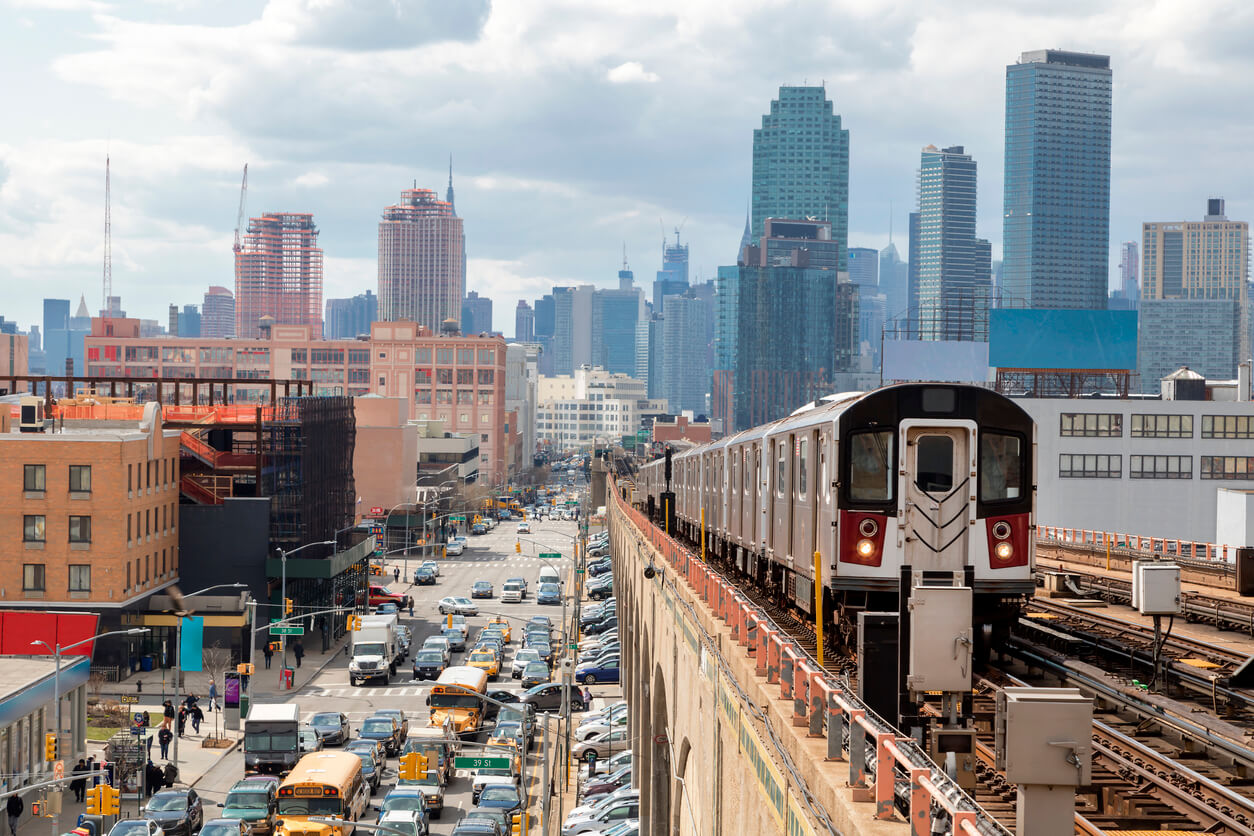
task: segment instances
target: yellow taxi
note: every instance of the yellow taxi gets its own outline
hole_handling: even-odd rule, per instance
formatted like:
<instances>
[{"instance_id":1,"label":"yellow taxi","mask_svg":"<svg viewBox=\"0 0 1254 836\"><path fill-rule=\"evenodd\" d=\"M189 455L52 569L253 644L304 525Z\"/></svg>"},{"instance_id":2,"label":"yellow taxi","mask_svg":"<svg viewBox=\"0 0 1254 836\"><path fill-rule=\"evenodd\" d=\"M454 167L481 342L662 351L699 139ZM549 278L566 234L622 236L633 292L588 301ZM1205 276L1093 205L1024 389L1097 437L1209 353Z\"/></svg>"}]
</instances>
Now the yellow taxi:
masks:
<instances>
[{"instance_id":1,"label":"yellow taxi","mask_svg":"<svg viewBox=\"0 0 1254 836\"><path fill-rule=\"evenodd\" d=\"M501 631L504 642L508 645L511 641L511 632L509 623L507 619L500 616L492 617L488 622L488 626L497 628Z\"/></svg>"},{"instance_id":2,"label":"yellow taxi","mask_svg":"<svg viewBox=\"0 0 1254 836\"><path fill-rule=\"evenodd\" d=\"M495 680L499 677L500 665L496 654L489 650L472 650L466 663L470 667L477 668L484 671L490 680Z\"/></svg>"},{"instance_id":3,"label":"yellow taxi","mask_svg":"<svg viewBox=\"0 0 1254 836\"><path fill-rule=\"evenodd\" d=\"M497 727L489 737L487 747L495 746L510 747L517 754L521 747L521 738L522 732L520 724L510 723Z\"/></svg>"},{"instance_id":4,"label":"yellow taxi","mask_svg":"<svg viewBox=\"0 0 1254 836\"><path fill-rule=\"evenodd\" d=\"M383 575L385 567L380 563L371 562L369 565L369 571L370 575Z\"/></svg>"}]
</instances>

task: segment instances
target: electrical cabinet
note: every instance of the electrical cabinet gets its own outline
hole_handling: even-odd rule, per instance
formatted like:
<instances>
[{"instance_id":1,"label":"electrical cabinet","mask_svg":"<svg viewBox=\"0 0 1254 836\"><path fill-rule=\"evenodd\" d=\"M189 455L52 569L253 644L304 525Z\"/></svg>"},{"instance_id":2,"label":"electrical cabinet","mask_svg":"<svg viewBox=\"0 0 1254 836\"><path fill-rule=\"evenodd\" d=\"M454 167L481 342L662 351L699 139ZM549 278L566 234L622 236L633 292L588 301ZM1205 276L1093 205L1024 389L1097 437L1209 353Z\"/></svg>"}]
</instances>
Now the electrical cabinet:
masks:
<instances>
[{"instance_id":1,"label":"electrical cabinet","mask_svg":"<svg viewBox=\"0 0 1254 836\"><path fill-rule=\"evenodd\" d=\"M1175 615L1181 613L1181 591L1180 568L1176 563L1139 561L1134 564L1133 579L1133 593L1134 605L1142 615Z\"/></svg>"},{"instance_id":2,"label":"electrical cabinet","mask_svg":"<svg viewBox=\"0 0 1254 836\"><path fill-rule=\"evenodd\" d=\"M919 586L912 589L909 602L910 642L907 687L911 692L932 691L965 692L971 689L973 646L972 622L973 596L971 587L935 587Z\"/></svg>"},{"instance_id":3,"label":"electrical cabinet","mask_svg":"<svg viewBox=\"0 0 1254 836\"><path fill-rule=\"evenodd\" d=\"M1007 687L997 693L995 736L996 767L1005 772L1006 780L1017 784L1083 786L1091 783L1092 702L1077 689L1063 688L1025 688Z\"/></svg>"}]
</instances>

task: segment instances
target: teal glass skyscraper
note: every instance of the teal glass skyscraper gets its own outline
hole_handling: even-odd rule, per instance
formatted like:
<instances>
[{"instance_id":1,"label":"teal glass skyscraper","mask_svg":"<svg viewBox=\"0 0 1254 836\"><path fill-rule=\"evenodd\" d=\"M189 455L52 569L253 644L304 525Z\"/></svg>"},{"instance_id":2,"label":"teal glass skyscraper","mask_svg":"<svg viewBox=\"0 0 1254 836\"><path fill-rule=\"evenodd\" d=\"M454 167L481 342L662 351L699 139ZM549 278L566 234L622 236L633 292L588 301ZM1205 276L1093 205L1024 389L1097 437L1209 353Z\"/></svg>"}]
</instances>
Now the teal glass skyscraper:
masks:
<instances>
[{"instance_id":1,"label":"teal glass skyscraper","mask_svg":"<svg viewBox=\"0 0 1254 836\"><path fill-rule=\"evenodd\" d=\"M762 126L754 131L753 148L751 211L751 241L763 238L766 218L831 221L831 239L838 244L839 271L847 270L849 137L822 86L782 86L768 113L762 117Z\"/></svg>"},{"instance_id":2,"label":"teal glass skyscraper","mask_svg":"<svg viewBox=\"0 0 1254 836\"><path fill-rule=\"evenodd\" d=\"M1109 56L1053 50L1024 51L1018 62L1006 67L1003 290L1007 302L1038 308L1105 309L1107 301L1109 240L1112 75Z\"/></svg>"}]
</instances>

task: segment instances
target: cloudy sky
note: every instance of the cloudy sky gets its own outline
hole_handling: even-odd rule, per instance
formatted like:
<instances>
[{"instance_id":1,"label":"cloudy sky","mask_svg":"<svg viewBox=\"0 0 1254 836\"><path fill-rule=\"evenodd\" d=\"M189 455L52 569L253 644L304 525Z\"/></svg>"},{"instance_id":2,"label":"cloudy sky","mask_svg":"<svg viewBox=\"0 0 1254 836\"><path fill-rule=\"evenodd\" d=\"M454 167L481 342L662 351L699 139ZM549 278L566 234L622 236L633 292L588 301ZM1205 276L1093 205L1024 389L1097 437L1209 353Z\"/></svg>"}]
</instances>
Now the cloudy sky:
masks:
<instances>
[{"instance_id":1,"label":"cloudy sky","mask_svg":"<svg viewBox=\"0 0 1254 836\"><path fill-rule=\"evenodd\" d=\"M1115 70L1111 276L1118 241L1139 238L1140 221L1200 218L1206 196L1225 195L1230 218L1250 218L1254 5L1239 2L967 0L957 3L818 0L75 0L0 0L0 64L4 91L0 139L0 314L27 326L40 321L42 297L86 297L92 310L100 307L104 156L112 156L113 283L129 315L164 320L168 304L198 303L210 283L233 287L231 246L243 164L249 163L248 210L314 212L326 258L325 297L352 295L376 286L376 234L379 211L411 183L443 190L453 153L458 212L467 220L468 287L495 299L495 328L512 336L514 306L557 283L613 284L625 241L630 265L647 285L660 265L661 231L681 225L696 277L707 278L735 256L748 194L752 132L780 84L824 82L851 135L850 245L884 246L891 215L902 252L920 146L964 144L979 162L979 231L1000 253L1005 66L1023 50L1050 47L1109 53Z\"/></svg>"}]
</instances>

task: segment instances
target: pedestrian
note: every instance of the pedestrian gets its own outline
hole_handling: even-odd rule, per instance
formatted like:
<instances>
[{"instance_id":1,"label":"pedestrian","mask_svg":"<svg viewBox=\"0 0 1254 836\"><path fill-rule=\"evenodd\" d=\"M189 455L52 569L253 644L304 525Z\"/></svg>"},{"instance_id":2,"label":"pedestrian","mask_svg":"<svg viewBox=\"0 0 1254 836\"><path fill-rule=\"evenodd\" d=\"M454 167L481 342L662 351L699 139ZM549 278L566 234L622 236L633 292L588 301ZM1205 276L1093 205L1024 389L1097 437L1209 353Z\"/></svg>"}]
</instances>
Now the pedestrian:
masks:
<instances>
[{"instance_id":1,"label":"pedestrian","mask_svg":"<svg viewBox=\"0 0 1254 836\"><path fill-rule=\"evenodd\" d=\"M185 729L187 718L187 711L185 707L179 709L177 717L177 734L181 739L185 734Z\"/></svg>"},{"instance_id":2,"label":"pedestrian","mask_svg":"<svg viewBox=\"0 0 1254 836\"><path fill-rule=\"evenodd\" d=\"M171 701L167 700L163 704L163 720L161 728L170 729L175 717L175 711Z\"/></svg>"},{"instance_id":3,"label":"pedestrian","mask_svg":"<svg viewBox=\"0 0 1254 836\"><path fill-rule=\"evenodd\" d=\"M266 642L263 648L263 652L265 663L265 669L271 669L271 662L273 655L273 650L270 643Z\"/></svg>"},{"instance_id":4,"label":"pedestrian","mask_svg":"<svg viewBox=\"0 0 1254 836\"><path fill-rule=\"evenodd\" d=\"M169 749L173 736L172 732L169 729L163 728L158 732L158 739L160 746L160 758L166 761L169 757Z\"/></svg>"},{"instance_id":5,"label":"pedestrian","mask_svg":"<svg viewBox=\"0 0 1254 836\"><path fill-rule=\"evenodd\" d=\"M84 776L87 771L85 759L80 758L72 771L72 775L81 777L76 777L71 782L70 787L74 794L75 801L82 804L85 800L86 780Z\"/></svg>"},{"instance_id":6,"label":"pedestrian","mask_svg":"<svg viewBox=\"0 0 1254 836\"><path fill-rule=\"evenodd\" d=\"M7 813L12 836L17 836L18 824L21 816L24 811L24 803L19 795L15 794L9 797L6 806Z\"/></svg>"},{"instance_id":7,"label":"pedestrian","mask_svg":"<svg viewBox=\"0 0 1254 836\"><path fill-rule=\"evenodd\" d=\"M85 782L88 787L95 787L99 782L99 773L98 775L99 766L95 761L95 757L91 756L86 760L85 767L87 777Z\"/></svg>"},{"instance_id":8,"label":"pedestrian","mask_svg":"<svg viewBox=\"0 0 1254 836\"><path fill-rule=\"evenodd\" d=\"M411 618L415 617L414 616L414 599L411 595L408 599L408 611Z\"/></svg>"},{"instance_id":9,"label":"pedestrian","mask_svg":"<svg viewBox=\"0 0 1254 836\"><path fill-rule=\"evenodd\" d=\"M162 786L163 782L163 772L154 762L150 761L145 765L145 775L146 793L148 797L152 797Z\"/></svg>"},{"instance_id":10,"label":"pedestrian","mask_svg":"<svg viewBox=\"0 0 1254 836\"><path fill-rule=\"evenodd\" d=\"M189 712L198 702L198 697L191 693L189 693L184 700L184 705Z\"/></svg>"},{"instance_id":11,"label":"pedestrian","mask_svg":"<svg viewBox=\"0 0 1254 836\"><path fill-rule=\"evenodd\" d=\"M162 777L162 782L165 787L173 787L178 775L178 769L172 763L167 763L164 769Z\"/></svg>"},{"instance_id":12,"label":"pedestrian","mask_svg":"<svg viewBox=\"0 0 1254 836\"><path fill-rule=\"evenodd\" d=\"M145 726L144 736L146 757L151 761L151 749L153 741L153 736L151 732L147 730L147 727Z\"/></svg>"},{"instance_id":13,"label":"pedestrian","mask_svg":"<svg viewBox=\"0 0 1254 836\"><path fill-rule=\"evenodd\" d=\"M204 714L201 708L197 705L192 707L190 714L194 733L199 735L201 724L204 718Z\"/></svg>"},{"instance_id":14,"label":"pedestrian","mask_svg":"<svg viewBox=\"0 0 1254 836\"><path fill-rule=\"evenodd\" d=\"M304 653L303 645L299 638L293 642L293 650L297 668L301 667L302 660Z\"/></svg>"},{"instance_id":15,"label":"pedestrian","mask_svg":"<svg viewBox=\"0 0 1254 836\"><path fill-rule=\"evenodd\" d=\"M400 567L394 567L394 582L399 583L400 571Z\"/></svg>"},{"instance_id":16,"label":"pedestrian","mask_svg":"<svg viewBox=\"0 0 1254 836\"><path fill-rule=\"evenodd\" d=\"M586 684L582 689L581 695L586 709L591 709L592 693L589 687Z\"/></svg>"},{"instance_id":17,"label":"pedestrian","mask_svg":"<svg viewBox=\"0 0 1254 836\"><path fill-rule=\"evenodd\" d=\"M209 688L210 710L212 712L217 710L216 703L218 695L216 684L213 678L210 679Z\"/></svg>"}]
</instances>

